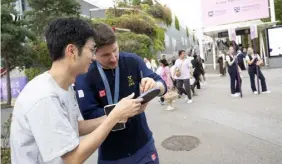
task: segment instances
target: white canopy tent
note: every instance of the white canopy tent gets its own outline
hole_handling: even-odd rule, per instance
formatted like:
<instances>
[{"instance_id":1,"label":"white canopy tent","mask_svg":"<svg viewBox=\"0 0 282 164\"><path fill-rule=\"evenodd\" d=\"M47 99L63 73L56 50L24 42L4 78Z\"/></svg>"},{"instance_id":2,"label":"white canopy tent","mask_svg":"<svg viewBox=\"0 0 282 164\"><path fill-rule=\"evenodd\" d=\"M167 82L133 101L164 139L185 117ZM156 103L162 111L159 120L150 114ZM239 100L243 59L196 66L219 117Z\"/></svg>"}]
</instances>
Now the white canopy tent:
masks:
<instances>
[{"instance_id":1,"label":"white canopy tent","mask_svg":"<svg viewBox=\"0 0 282 164\"><path fill-rule=\"evenodd\" d=\"M274 25L276 25L277 22L263 22L260 20L251 20L253 21L248 21L235 23L217 26L205 28L202 30L203 34L203 35L210 36L212 39L212 46L213 62L213 66L215 70L216 68L216 55L215 44L218 33L228 31L228 29L233 28L234 28L237 30L242 30L249 29L251 25L257 25L258 32L260 36L262 36L262 34L265 29ZM261 54L263 58L265 63L267 64L267 59L265 51L264 42L263 38L264 37L260 37L260 46L259 44Z\"/></svg>"}]
</instances>

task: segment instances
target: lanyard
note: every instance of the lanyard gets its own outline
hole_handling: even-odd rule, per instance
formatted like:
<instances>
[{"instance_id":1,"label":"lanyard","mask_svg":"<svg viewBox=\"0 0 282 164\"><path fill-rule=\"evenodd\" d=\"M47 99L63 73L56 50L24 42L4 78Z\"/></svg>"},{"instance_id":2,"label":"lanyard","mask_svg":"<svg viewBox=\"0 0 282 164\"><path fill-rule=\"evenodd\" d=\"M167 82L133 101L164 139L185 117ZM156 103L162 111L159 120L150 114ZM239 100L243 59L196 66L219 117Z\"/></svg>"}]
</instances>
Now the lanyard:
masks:
<instances>
[{"instance_id":1,"label":"lanyard","mask_svg":"<svg viewBox=\"0 0 282 164\"><path fill-rule=\"evenodd\" d=\"M113 100L110 87L106 76L104 70L102 68L101 64L97 62L97 67L103 81L105 87L106 93L108 104L114 104L118 102L119 95L119 91L120 75L119 67L118 65L115 69L115 85L114 89L115 87L114 94L114 102Z\"/></svg>"}]
</instances>

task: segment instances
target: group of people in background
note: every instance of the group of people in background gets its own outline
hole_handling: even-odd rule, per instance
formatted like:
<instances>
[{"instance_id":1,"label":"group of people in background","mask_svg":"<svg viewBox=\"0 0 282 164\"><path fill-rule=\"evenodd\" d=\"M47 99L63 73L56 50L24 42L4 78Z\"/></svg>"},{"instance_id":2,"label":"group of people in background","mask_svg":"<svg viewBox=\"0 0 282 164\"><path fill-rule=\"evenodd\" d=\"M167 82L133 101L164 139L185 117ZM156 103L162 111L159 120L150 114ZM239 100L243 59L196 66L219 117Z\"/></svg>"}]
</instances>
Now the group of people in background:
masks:
<instances>
[{"instance_id":1,"label":"group of people in background","mask_svg":"<svg viewBox=\"0 0 282 164\"><path fill-rule=\"evenodd\" d=\"M167 87L169 91L176 92L179 99L184 96L186 102L189 104L193 102L192 96L197 96L195 89L201 89L201 83L204 83L205 80L204 61L201 57L191 50L187 52L184 50L179 50L178 54L178 58L172 58L169 62L163 55L158 62L159 64L158 69L157 67L156 72L166 83ZM156 63L153 63L153 58L150 63L148 59L144 58L145 64L146 62L147 67L153 70ZM171 110L176 109L172 105L171 100L168 100L167 102L169 102L166 110ZM165 105L166 103L166 99L164 95L159 101L161 105Z\"/></svg>"},{"instance_id":2,"label":"group of people in background","mask_svg":"<svg viewBox=\"0 0 282 164\"><path fill-rule=\"evenodd\" d=\"M254 52L253 48L250 47L248 48L239 47L237 51L236 50L236 46L230 46L226 55L222 52L224 51L219 51L218 59L217 61L219 64L219 71L222 76L226 76L226 68L228 73L230 76L230 84L231 96L235 97L239 97L241 94L242 77L239 73L245 70L248 70L249 78L250 76L251 89L254 94L258 94L258 90L256 86L255 78L255 74L260 81L261 85L261 89L262 93L270 93L270 92L267 88L266 81L264 76L261 71L261 65L263 65L263 62L261 58L258 54Z\"/></svg>"}]
</instances>

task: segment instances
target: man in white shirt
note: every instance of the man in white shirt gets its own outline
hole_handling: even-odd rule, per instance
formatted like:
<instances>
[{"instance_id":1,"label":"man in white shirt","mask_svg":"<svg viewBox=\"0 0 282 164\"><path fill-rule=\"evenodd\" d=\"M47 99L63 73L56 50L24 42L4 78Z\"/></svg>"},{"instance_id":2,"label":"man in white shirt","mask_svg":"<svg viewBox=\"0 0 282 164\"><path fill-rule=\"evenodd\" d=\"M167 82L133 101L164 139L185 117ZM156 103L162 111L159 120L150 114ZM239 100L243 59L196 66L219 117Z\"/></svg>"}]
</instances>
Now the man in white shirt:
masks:
<instances>
[{"instance_id":1,"label":"man in white shirt","mask_svg":"<svg viewBox=\"0 0 282 164\"><path fill-rule=\"evenodd\" d=\"M190 61L187 59L185 59L185 52L184 50L180 50L178 54L179 54L179 58L176 60L175 65L175 69L180 71L180 75L177 76L177 73L174 74L176 74L177 86L177 87L181 96L183 92L187 96L186 101L187 99L187 103L192 103L191 89L190 82ZM183 85L184 83L184 87L183 89Z\"/></svg>"},{"instance_id":2,"label":"man in white shirt","mask_svg":"<svg viewBox=\"0 0 282 164\"><path fill-rule=\"evenodd\" d=\"M12 118L10 139L11 153L11 159L13 164L70 164L79 164L84 162L100 145L105 139L115 125L119 122L137 114L140 109L142 100L138 99L133 99L133 94L121 100L107 117L83 121L77 103L75 93L72 86L77 75L86 73L92 61L93 54L96 53L94 39L96 35L91 26L85 21L75 18L60 18L50 22L45 35L52 62L52 66L50 70L36 77L28 83L20 94L15 104ZM81 141L79 137L86 135Z\"/></svg>"},{"instance_id":3,"label":"man in white shirt","mask_svg":"<svg viewBox=\"0 0 282 164\"><path fill-rule=\"evenodd\" d=\"M255 79L255 75L257 75L261 82L262 93L269 93L271 92L267 90L266 81L265 83L265 78L261 71L260 66L263 62L258 54L254 54L254 50L252 48L248 48L246 59L246 60L248 64L248 72L250 77L251 87L252 90L254 94L258 94L258 92L256 88Z\"/></svg>"}]
</instances>

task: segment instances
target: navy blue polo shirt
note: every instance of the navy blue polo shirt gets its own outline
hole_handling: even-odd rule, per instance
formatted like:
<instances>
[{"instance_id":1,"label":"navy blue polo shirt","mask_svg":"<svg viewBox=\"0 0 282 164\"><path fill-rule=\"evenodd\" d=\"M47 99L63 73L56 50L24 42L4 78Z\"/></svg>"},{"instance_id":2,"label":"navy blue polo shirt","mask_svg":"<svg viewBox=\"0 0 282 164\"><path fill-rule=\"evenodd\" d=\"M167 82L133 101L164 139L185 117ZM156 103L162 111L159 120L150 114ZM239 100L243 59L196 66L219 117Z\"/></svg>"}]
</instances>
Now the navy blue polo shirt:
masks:
<instances>
[{"instance_id":1,"label":"navy blue polo shirt","mask_svg":"<svg viewBox=\"0 0 282 164\"><path fill-rule=\"evenodd\" d=\"M148 126L145 113L142 113L129 119L126 125L126 129L119 131L111 132L101 146L99 150L99 158L102 160L116 160L131 156L149 142L152 138L152 133ZM87 74L77 77L75 85L79 107L85 120L96 118L104 115L104 106L108 105L104 84L98 70L96 62L93 62ZM140 89L141 75L140 71L142 71L144 77L148 77L152 78L156 81L161 81L166 86L164 81L155 73L152 70L148 69L142 58L135 54L121 52L119 55L120 79L119 100L129 95L134 92L137 98L140 94ZM115 70L108 70L104 69L112 94L114 94L115 78Z\"/></svg>"}]
</instances>

